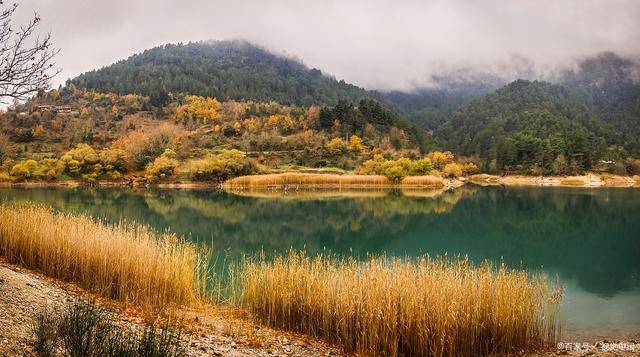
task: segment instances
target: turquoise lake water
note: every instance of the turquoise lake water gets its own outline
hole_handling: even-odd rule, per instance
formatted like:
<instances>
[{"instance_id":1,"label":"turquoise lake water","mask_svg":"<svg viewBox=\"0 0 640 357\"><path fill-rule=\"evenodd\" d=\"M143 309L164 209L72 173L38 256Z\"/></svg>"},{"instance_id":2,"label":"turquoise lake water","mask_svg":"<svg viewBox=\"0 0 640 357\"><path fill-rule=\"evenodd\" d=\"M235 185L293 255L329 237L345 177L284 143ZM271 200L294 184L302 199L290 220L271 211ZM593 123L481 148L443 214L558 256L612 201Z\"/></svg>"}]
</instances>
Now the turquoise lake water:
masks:
<instances>
[{"instance_id":1,"label":"turquoise lake water","mask_svg":"<svg viewBox=\"0 0 640 357\"><path fill-rule=\"evenodd\" d=\"M566 291L562 306L563 340L592 339L638 338L640 334L640 189L524 188L482 187L466 186L454 191L441 194L422 191L364 191L334 192L328 197L316 191L281 194L266 192L257 196L239 195L213 190L162 190L13 188L0 190L0 200L43 203L60 210L78 212L114 222L124 219L149 225L158 230L169 230L189 239L207 244L222 255L233 257L244 253L267 252L285 252L291 247L305 250L310 254L328 250L335 253L363 257L370 253L384 253L400 256L413 256L425 253L432 255L467 255L474 261L489 260L534 271L543 271L558 277Z\"/></svg>"}]
</instances>

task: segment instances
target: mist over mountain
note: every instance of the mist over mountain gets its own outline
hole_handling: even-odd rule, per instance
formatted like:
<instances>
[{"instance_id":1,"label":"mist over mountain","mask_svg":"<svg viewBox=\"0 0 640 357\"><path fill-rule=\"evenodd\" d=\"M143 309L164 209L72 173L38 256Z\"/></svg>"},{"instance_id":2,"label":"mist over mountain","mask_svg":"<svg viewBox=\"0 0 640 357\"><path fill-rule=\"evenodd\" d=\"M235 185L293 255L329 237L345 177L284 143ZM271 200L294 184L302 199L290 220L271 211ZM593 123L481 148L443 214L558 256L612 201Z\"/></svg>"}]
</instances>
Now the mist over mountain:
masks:
<instances>
[{"instance_id":1,"label":"mist over mountain","mask_svg":"<svg viewBox=\"0 0 640 357\"><path fill-rule=\"evenodd\" d=\"M588 104L597 116L610 123L625 133L627 145L637 146L638 125L640 93L640 59L622 57L612 52L604 52L578 59L573 64L555 68L547 72L538 73L532 68L522 64L514 79L540 80L569 87L585 93L589 97ZM455 111L472 100L483 96L511 82L510 76L515 73L506 73L499 75L488 73L478 73L468 69L454 72L434 78L435 85L406 92L395 91L383 93L384 97L399 107L413 121L431 130L451 118Z\"/></svg>"},{"instance_id":2,"label":"mist over mountain","mask_svg":"<svg viewBox=\"0 0 640 357\"><path fill-rule=\"evenodd\" d=\"M245 41L208 41L184 44L169 44L152 48L106 67L85 73L71 80L77 87L120 94L135 93L155 97L166 97L166 92L182 93L214 97L220 100L234 99L253 100L265 102L274 101L283 104L309 105L313 104L336 105L340 99L354 102L374 95L366 90L325 75L318 69L307 67L297 59L274 54L265 49Z\"/></svg>"}]
</instances>

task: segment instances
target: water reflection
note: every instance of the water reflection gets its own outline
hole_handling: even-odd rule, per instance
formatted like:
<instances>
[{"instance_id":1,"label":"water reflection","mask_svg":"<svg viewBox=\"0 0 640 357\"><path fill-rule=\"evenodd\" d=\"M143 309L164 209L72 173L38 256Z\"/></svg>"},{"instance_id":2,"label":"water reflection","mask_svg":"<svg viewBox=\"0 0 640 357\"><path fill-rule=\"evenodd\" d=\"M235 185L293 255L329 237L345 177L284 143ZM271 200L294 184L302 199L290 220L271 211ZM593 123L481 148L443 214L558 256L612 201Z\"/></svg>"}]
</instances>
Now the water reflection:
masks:
<instances>
[{"instance_id":1,"label":"water reflection","mask_svg":"<svg viewBox=\"0 0 640 357\"><path fill-rule=\"evenodd\" d=\"M628 311L640 311L640 189L608 189L464 187L451 192L395 191L290 192L286 194L264 191L235 194L211 190L146 190L134 191L115 189L1 189L1 200L40 202L61 210L80 212L113 221L126 219L144 223L160 230L168 229L191 239L211 245L214 250L236 254L263 251L285 251L292 247L314 253L327 249L337 253L364 256L368 253L387 253L400 256L427 253L431 254L468 255L474 260L504 261L508 265L543 270L557 275L568 288L570 319L575 324L584 324L575 311L589 305L578 301L605 302L625 301ZM640 332L640 315L625 320ZM628 306L629 296L637 297L635 305Z\"/></svg>"}]
</instances>

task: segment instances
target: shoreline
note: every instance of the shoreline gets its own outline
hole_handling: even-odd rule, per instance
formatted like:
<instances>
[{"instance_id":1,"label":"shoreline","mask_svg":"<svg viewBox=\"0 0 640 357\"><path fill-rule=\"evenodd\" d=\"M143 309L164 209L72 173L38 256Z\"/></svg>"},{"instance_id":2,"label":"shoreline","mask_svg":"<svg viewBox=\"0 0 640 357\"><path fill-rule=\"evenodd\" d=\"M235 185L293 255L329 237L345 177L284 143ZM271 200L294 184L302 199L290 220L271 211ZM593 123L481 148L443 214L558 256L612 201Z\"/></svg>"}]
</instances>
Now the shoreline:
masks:
<instances>
[{"instance_id":1,"label":"shoreline","mask_svg":"<svg viewBox=\"0 0 640 357\"><path fill-rule=\"evenodd\" d=\"M262 325L248 312L230 310L214 306L205 306L180 309L178 315L182 317L183 334L180 341L185 348L187 355L192 356L293 355L304 357L317 356L349 356L339 346L321 338ZM61 308L66 302L78 299L88 299L113 312L119 324L135 329L143 328L145 312L124 303L102 297L87 291L73 283L51 278L37 271L11 264L0 258L0 318L9 323L0 325L0 355L29 355L34 353L35 338L30 328L34 322L36 314L44 307ZM605 345L615 343L629 345L638 343L634 340L602 340L594 337L580 342L580 346L574 347L575 343L565 340L557 345L529 353L540 356L582 356L595 353L599 355L627 357L637 355L637 350L606 350Z\"/></svg>"},{"instance_id":2,"label":"shoreline","mask_svg":"<svg viewBox=\"0 0 640 357\"><path fill-rule=\"evenodd\" d=\"M10 264L0 257L0 320L8 323L0 325L0 355L33 355L35 339L31 329L37 313L46 307L60 310L68 301L79 299L91 300L101 307L113 312L119 324L135 329L143 328L148 312L121 302L102 297L87 291L73 283L51 278L39 272L14 264ZM183 333L180 342L188 356L199 356L288 355L294 354L303 357L320 356L330 352L335 356L346 356L341 348L324 340L303 334L276 329L257 324L247 312L233 310L223 307L206 305L201 307L180 308L174 311L182 320Z\"/></svg>"},{"instance_id":3,"label":"shoreline","mask_svg":"<svg viewBox=\"0 0 640 357\"><path fill-rule=\"evenodd\" d=\"M547 187L565 187L588 188L625 188L640 187L640 177L636 176L633 177L608 174L597 174L589 173L584 175L568 176L537 176L515 175L507 175L503 176L484 174L479 174L468 177L468 182L481 186L511 186L515 187L522 186Z\"/></svg>"},{"instance_id":4,"label":"shoreline","mask_svg":"<svg viewBox=\"0 0 640 357\"><path fill-rule=\"evenodd\" d=\"M240 192L248 190L321 190L336 190L344 189L361 190L416 189L434 190L435 189L450 190L469 184L480 186L529 187L563 187L586 188L640 188L640 176L624 176L608 174L590 174L571 176L543 176L478 174L452 179L433 176L438 182L425 184L418 182L413 184L412 180L423 178L422 176L409 176L405 179L407 183L394 184L390 183L378 183L364 182L368 177L364 175L348 175L351 176L362 176L363 182L339 183L317 183L295 182L262 184L232 183L233 180L263 178L269 176L301 174L295 171L290 173L243 176L223 182L178 181L139 185L131 184L131 181L100 181L90 184L75 180L63 181L28 181L14 182L4 181L0 182L0 188L110 188L157 189L220 189L230 192ZM347 175L325 174L312 174L320 178L333 178Z\"/></svg>"}]
</instances>

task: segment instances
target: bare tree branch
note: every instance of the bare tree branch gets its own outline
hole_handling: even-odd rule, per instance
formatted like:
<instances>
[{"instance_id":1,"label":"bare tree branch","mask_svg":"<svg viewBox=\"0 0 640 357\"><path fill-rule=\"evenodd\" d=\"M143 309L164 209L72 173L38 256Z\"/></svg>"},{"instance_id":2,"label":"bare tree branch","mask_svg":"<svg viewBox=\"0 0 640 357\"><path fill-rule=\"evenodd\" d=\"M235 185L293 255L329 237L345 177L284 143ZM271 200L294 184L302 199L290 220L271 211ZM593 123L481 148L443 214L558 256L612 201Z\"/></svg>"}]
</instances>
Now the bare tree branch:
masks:
<instances>
[{"instance_id":1,"label":"bare tree branch","mask_svg":"<svg viewBox=\"0 0 640 357\"><path fill-rule=\"evenodd\" d=\"M26 24L21 26L16 30L12 26L12 18L17 8L18 4L14 4L0 11L0 98L12 98L20 100L24 100L36 92L49 89L51 79L61 71L54 68L53 59L60 50L53 48L50 33L42 38L34 34L41 20L38 14L34 13L33 19ZM0 7L4 7L4 1L0 0Z\"/></svg>"}]
</instances>

